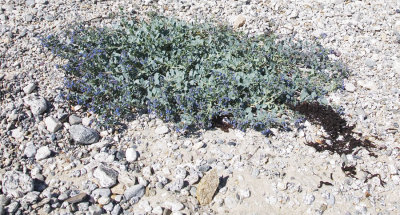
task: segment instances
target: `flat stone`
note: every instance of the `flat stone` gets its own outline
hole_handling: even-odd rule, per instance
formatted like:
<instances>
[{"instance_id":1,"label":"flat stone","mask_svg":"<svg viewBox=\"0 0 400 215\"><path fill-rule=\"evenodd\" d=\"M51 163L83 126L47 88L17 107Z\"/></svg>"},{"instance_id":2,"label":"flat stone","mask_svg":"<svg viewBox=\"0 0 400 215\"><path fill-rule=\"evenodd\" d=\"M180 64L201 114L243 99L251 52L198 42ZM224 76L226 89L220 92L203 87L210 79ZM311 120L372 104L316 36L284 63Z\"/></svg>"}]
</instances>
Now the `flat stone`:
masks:
<instances>
[{"instance_id":1,"label":"flat stone","mask_svg":"<svg viewBox=\"0 0 400 215\"><path fill-rule=\"evenodd\" d=\"M219 183L219 178L216 170L214 169L213 169L204 176L200 181L197 187L196 195L197 199L201 205L205 205L210 203L212 200L216 190L217 190Z\"/></svg>"},{"instance_id":2,"label":"flat stone","mask_svg":"<svg viewBox=\"0 0 400 215\"><path fill-rule=\"evenodd\" d=\"M42 97L37 97L29 95L30 96L25 97L24 100L25 104L30 107L32 114L37 115L43 114L47 109L47 104L46 100Z\"/></svg>"},{"instance_id":3,"label":"flat stone","mask_svg":"<svg viewBox=\"0 0 400 215\"><path fill-rule=\"evenodd\" d=\"M69 123L72 125L80 124L82 121L83 120L79 117L75 115L71 115L69 118Z\"/></svg>"},{"instance_id":4,"label":"flat stone","mask_svg":"<svg viewBox=\"0 0 400 215\"><path fill-rule=\"evenodd\" d=\"M24 151L24 155L29 158L31 158L35 156L37 151L36 152L36 147L32 142L28 142L30 143L27 143L25 148Z\"/></svg>"},{"instance_id":5,"label":"flat stone","mask_svg":"<svg viewBox=\"0 0 400 215\"><path fill-rule=\"evenodd\" d=\"M126 191L125 189L124 195L126 200L129 200L133 198L140 198L144 196L145 192L145 186L139 184L129 187Z\"/></svg>"},{"instance_id":6,"label":"flat stone","mask_svg":"<svg viewBox=\"0 0 400 215\"><path fill-rule=\"evenodd\" d=\"M29 176L21 172L17 171L9 171L4 174L2 181L2 190L4 194L7 194L12 196L16 198L20 198L21 197L25 194L29 192L33 191L34 187L33 179Z\"/></svg>"},{"instance_id":7,"label":"flat stone","mask_svg":"<svg viewBox=\"0 0 400 215\"><path fill-rule=\"evenodd\" d=\"M117 183L118 173L118 172L111 168L109 168L103 165L101 165L94 171L93 176L98 179L101 187L109 188L113 186Z\"/></svg>"},{"instance_id":8,"label":"flat stone","mask_svg":"<svg viewBox=\"0 0 400 215\"><path fill-rule=\"evenodd\" d=\"M34 83L29 83L28 85L23 88L24 93L28 94L32 93L35 88L36 88L36 84ZM28 22L32 21L32 17L31 15L30 20L27 20ZM27 19L27 17L25 18Z\"/></svg>"},{"instance_id":9,"label":"flat stone","mask_svg":"<svg viewBox=\"0 0 400 215\"><path fill-rule=\"evenodd\" d=\"M86 193L81 193L77 195L76 195L65 200L67 202L71 204L73 204L85 201L87 200L88 196Z\"/></svg>"},{"instance_id":10,"label":"flat stone","mask_svg":"<svg viewBox=\"0 0 400 215\"><path fill-rule=\"evenodd\" d=\"M72 125L69 130L69 132L73 140L78 143L85 144L92 144L98 142L99 138L99 136L98 132L92 129L84 127L85 126L79 125Z\"/></svg>"},{"instance_id":11,"label":"flat stone","mask_svg":"<svg viewBox=\"0 0 400 215\"><path fill-rule=\"evenodd\" d=\"M35 159L39 161L40 160L42 160L48 158L51 154L51 152L48 146L43 146L39 148L36 153Z\"/></svg>"},{"instance_id":12,"label":"flat stone","mask_svg":"<svg viewBox=\"0 0 400 215\"><path fill-rule=\"evenodd\" d=\"M156 128L155 133L159 135L165 134L169 132L169 131L168 127L164 125L165 126L160 126Z\"/></svg>"},{"instance_id":13,"label":"flat stone","mask_svg":"<svg viewBox=\"0 0 400 215\"><path fill-rule=\"evenodd\" d=\"M62 123L53 117L51 116L50 116L46 118L45 119L44 121L46 125L48 131L53 133L57 131L62 127Z\"/></svg>"},{"instance_id":14,"label":"flat stone","mask_svg":"<svg viewBox=\"0 0 400 215\"><path fill-rule=\"evenodd\" d=\"M138 153L135 149L131 148L128 148L126 151L125 156L126 156L126 160L129 162L133 162L137 160L138 158Z\"/></svg>"},{"instance_id":15,"label":"flat stone","mask_svg":"<svg viewBox=\"0 0 400 215\"><path fill-rule=\"evenodd\" d=\"M234 22L233 26L234 28L238 28L242 27L245 23L246 22L246 18L242 15L238 15L240 16L237 16Z\"/></svg>"}]
</instances>

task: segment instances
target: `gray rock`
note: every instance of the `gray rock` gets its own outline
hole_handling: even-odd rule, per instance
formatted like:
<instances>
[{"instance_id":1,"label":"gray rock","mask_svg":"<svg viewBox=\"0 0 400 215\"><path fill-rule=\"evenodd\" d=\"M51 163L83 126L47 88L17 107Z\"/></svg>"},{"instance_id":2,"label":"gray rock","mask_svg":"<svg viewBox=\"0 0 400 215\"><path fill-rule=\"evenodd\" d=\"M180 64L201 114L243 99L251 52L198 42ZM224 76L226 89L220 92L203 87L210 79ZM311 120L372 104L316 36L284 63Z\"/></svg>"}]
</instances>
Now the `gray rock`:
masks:
<instances>
[{"instance_id":1,"label":"gray rock","mask_svg":"<svg viewBox=\"0 0 400 215\"><path fill-rule=\"evenodd\" d=\"M53 117L52 116L48 116L50 117L45 118L44 122L45 122L48 132L49 131L53 133L60 129L62 127L62 123Z\"/></svg>"},{"instance_id":2,"label":"gray rock","mask_svg":"<svg viewBox=\"0 0 400 215\"><path fill-rule=\"evenodd\" d=\"M29 83L28 85L23 88L24 93L29 94L36 88L36 84L34 83ZM32 21L32 16L30 15L31 16L29 21L27 20L25 20L29 22Z\"/></svg>"},{"instance_id":3,"label":"gray rock","mask_svg":"<svg viewBox=\"0 0 400 215\"><path fill-rule=\"evenodd\" d=\"M29 192L33 191L34 186L33 179L29 176L18 171L9 171L4 174L2 182L2 190L4 194L10 195L16 198L20 198L21 197L25 194Z\"/></svg>"},{"instance_id":4,"label":"gray rock","mask_svg":"<svg viewBox=\"0 0 400 215\"><path fill-rule=\"evenodd\" d=\"M124 192L124 196L126 200L129 200L133 198L142 198L145 193L145 186L139 184L130 187Z\"/></svg>"},{"instance_id":5,"label":"gray rock","mask_svg":"<svg viewBox=\"0 0 400 215\"><path fill-rule=\"evenodd\" d=\"M33 158L36 154L36 146L32 143L34 142L30 142L28 143L27 143L25 148L24 151L24 155L29 158Z\"/></svg>"},{"instance_id":6,"label":"gray rock","mask_svg":"<svg viewBox=\"0 0 400 215\"><path fill-rule=\"evenodd\" d=\"M111 193L111 190L107 188L101 188L94 190L91 194L91 195L93 198L106 197L110 197Z\"/></svg>"},{"instance_id":7,"label":"gray rock","mask_svg":"<svg viewBox=\"0 0 400 215\"><path fill-rule=\"evenodd\" d=\"M111 212L111 215L119 215L121 211L121 206L118 204L116 204Z\"/></svg>"},{"instance_id":8,"label":"gray rock","mask_svg":"<svg viewBox=\"0 0 400 215\"><path fill-rule=\"evenodd\" d=\"M69 130L69 132L73 140L78 143L85 144L92 144L98 142L99 138L99 136L98 132L92 129L84 127L85 126L79 125L72 125Z\"/></svg>"},{"instance_id":9,"label":"gray rock","mask_svg":"<svg viewBox=\"0 0 400 215\"><path fill-rule=\"evenodd\" d=\"M31 192L27 193L23 198L23 201L29 204L32 204L36 203L39 197L40 192L36 191Z\"/></svg>"},{"instance_id":10,"label":"gray rock","mask_svg":"<svg viewBox=\"0 0 400 215\"><path fill-rule=\"evenodd\" d=\"M25 5L26 3L26 6L30 7L34 7L36 3L35 0L26 0Z\"/></svg>"},{"instance_id":11,"label":"gray rock","mask_svg":"<svg viewBox=\"0 0 400 215\"><path fill-rule=\"evenodd\" d=\"M129 148L126 150L125 157L126 155L126 160L129 162L133 162L137 160L138 158L138 152L133 148Z\"/></svg>"},{"instance_id":12,"label":"gray rock","mask_svg":"<svg viewBox=\"0 0 400 215\"><path fill-rule=\"evenodd\" d=\"M69 123L72 125L80 124L82 121L83 120L79 117L75 115L71 115L69 118Z\"/></svg>"},{"instance_id":13,"label":"gray rock","mask_svg":"<svg viewBox=\"0 0 400 215\"><path fill-rule=\"evenodd\" d=\"M97 205L93 205L88 208L90 209L88 209L90 214L93 215L101 215L102 213L102 209Z\"/></svg>"},{"instance_id":14,"label":"gray rock","mask_svg":"<svg viewBox=\"0 0 400 215\"><path fill-rule=\"evenodd\" d=\"M103 206L103 210L104 209L109 212L112 211L112 210L114 206L114 204L113 203L109 203L109 204Z\"/></svg>"},{"instance_id":15,"label":"gray rock","mask_svg":"<svg viewBox=\"0 0 400 215\"><path fill-rule=\"evenodd\" d=\"M167 126L163 125L164 126L160 126L156 128L155 133L159 135L165 134L169 132L169 130Z\"/></svg>"},{"instance_id":16,"label":"gray rock","mask_svg":"<svg viewBox=\"0 0 400 215\"><path fill-rule=\"evenodd\" d=\"M171 184L168 184L168 189L171 191L179 191L183 188L184 184L184 180L182 179L178 179L174 180Z\"/></svg>"},{"instance_id":17,"label":"gray rock","mask_svg":"<svg viewBox=\"0 0 400 215\"><path fill-rule=\"evenodd\" d=\"M40 160L48 158L51 154L51 152L48 146L43 146L41 147L37 150L35 158L39 161Z\"/></svg>"},{"instance_id":18,"label":"gray rock","mask_svg":"<svg viewBox=\"0 0 400 215\"><path fill-rule=\"evenodd\" d=\"M118 172L111 168L109 168L103 165L101 165L94 171L93 176L98 179L101 187L109 188L113 186L117 183L118 173Z\"/></svg>"},{"instance_id":19,"label":"gray rock","mask_svg":"<svg viewBox=\"0 0 400 215\"><path fill-rule=\"evenodd\" d=\"M176 167L175 174L175 178L178 179L185 179L185 178L187 174L187 173L186 169L182 168L183 167L178 167L177 169Z\"/></svg>"},{"instance_id":20,"label":"gray rock","mask_svg":"<svg viewBox=\"0 0 400 215\"><path fill-rule=\"evenodd\" d=\"M11 199L9 198L5 195L0 195L0 206L6 206L8 203L9 205L9 203Z\"/></svg>"},{"instance_id":21,"label":"gray rock","mask_svg":"<svg viewBox=\"0 0 400 215\"><path fill-rule=\"evenodd\" d=\"M375 67L376 65L376 61L372 59L366 59L365 62L366 66L370 67L371 68Z\"/></svg>"},{"instance_id":22,"label":"gray rock","mask_svg":"<svg viewBox=\"0 0 400 215\"><path fill-rule=\"evenodd\" d=\"M7 210L8 214L13 214L17 211L20 206L19 202L15 201L11 203L7 206Z\"/></svg>"},{"instance_id":23,"label":"gray rock","mask_svg":"<svg viewBox=\"0 0 400 215\"><path fill-rule=\"evenodd\" d=\"M78 206L78 210L80 211L84 211L85 212L89 210L89 202L82 202L77 205Z\"/></svg>"},{"instance_id":24,"label":"gray rock","mask_svg":"<svg viewBox=\"0 0 400 215\"><path fill-rule=\"evenodd\" d=\"M25 104L30 107L32 114L37 115L43 114L47 109L47 103L45 99L42 97L28 96L24 98Z\"/></svg>"}]
</instances>

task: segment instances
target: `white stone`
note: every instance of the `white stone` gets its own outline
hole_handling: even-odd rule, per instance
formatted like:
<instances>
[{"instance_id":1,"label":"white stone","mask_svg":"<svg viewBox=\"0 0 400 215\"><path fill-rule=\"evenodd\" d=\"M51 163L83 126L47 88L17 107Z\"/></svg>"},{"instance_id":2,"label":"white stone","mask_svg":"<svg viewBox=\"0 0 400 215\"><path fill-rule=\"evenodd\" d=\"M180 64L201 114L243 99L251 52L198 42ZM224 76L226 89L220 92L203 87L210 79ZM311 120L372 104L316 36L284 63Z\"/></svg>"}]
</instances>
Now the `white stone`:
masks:
<instances>
[{"instance_id":1,"label":"white stone","mask_svg":"<svg viewBox=\"0 0 400 215\"><path fill-rule=\"evenodd\" d=\"M345 89L349 92L354 92L356 88L354 84L350 83L346 83L345 85Z\"/></svg>"},{"instance_id":2,"label":"white stone","mask_svg":"<svg viewBox=\"0 0 400 215\"><path fill-rule=\"evenodd\" d=\"M57 131L62 127L62 123L53 117L51 116L50 116L46 118L45 119L44 121L46 125L48 131L53 133Z\"/></svg>"},{"instance_id":3,"label":"white stone","mask_svg":"<svg viewBox=\"0 0 400 215\"><path fill-rule=\"evenodd\" d=\"M168 201L164 203L165 207L169 209L174 212L177 211L183 210L185 206L180 202L176 201Z\"/></svg>"},{"instance_id":4,"label":"white stone","mask_svg":"<svg viewBox=\"0 0 400 215\"><path fill-rule=\"evenodd\" d=\"M33 93L33 91L36 87L35 83L29 83L28 85L23 88L24 93L26 94L30 94L32 91Z\"/></svg>"},{"instance_id":5,"label":"white stone","mask_svg":"<svg viewBox=\"0 0 400 215\"><path fill-rule=\"evenodd\" d=\"M169 132L169 130L167 126L163 125L164 126L160 126L156 128L155 133L159 135L165 134Z\"/></svg>"},{"instance_id":6,"label":"white stone","mask_svg":"<svg viewBox=\"0 0 400 215\"><path fill-rule=\"evenodd\" d=\"M138 158L138 152L133 148L129 148L126 150L125 157L126 155L126 160L129 162L133 162L137 160Z\"/></svg>"},{"instance_id":7,"label":"white stone","mask_svg":"<svg viewBox=\"0 0 400 215\"><path fill-rule=\"evenodd\" d=\"M35 160L40 160L48 158L50 156L51 152L48 146L43 146L41 147L37 150L35 158L37 159Z\"/></svg>"}]
</instances>

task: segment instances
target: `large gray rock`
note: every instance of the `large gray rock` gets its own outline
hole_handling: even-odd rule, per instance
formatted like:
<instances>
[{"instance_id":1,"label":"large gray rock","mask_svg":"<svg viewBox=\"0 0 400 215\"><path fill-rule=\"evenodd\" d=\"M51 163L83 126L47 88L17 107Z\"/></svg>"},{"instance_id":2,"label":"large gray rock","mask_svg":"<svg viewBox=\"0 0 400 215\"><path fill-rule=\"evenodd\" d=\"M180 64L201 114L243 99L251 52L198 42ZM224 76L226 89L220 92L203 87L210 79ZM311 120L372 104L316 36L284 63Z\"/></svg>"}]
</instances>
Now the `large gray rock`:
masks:
<instances>
[{"instance_id":1,"label":"large gray rock","mask_svg":"<svg viewBox=\"0 0 400 215\"><path fill-rule=\"evenodd\" d=\"M99 136L98 132L93 129L87 128L81 125L73 125L69 128L69 132L74 141L78 143L85 144L92 144L98 142L99 138Z\"/></svg>"},{"instance_id":2,"label":"large gray rock","mask_svg":"<svg viewBox=\"0 0 400 215\"><path fill-rule=\"evenodd\" d=\"M30 107L32 114L37 115L43 114L47 109L47 104L46 100L42 97L38 97L30 95L24 98L24 100L25 104Z\"/></svg>"},{"instance_id":3,"label":"large gray rock","mask_svg":"<svg viewBox=\"0 0 400 215\"><path fill-rule=\"evenodd\" d=\"M125 189L124 195L127 201L133 198L142 198L145 193L145 186L139 184L129 187L126 191Z\"/></svg>"},{"instance_id":4,"label":"large gray rock","mask_svg":"<svg viewBox=\"0 0 400 215\"><path fill-rule=\"evenodd\" d=\"M2 182L2 190L4 194L10 195L16 198L20 198L21 197L25 194L29 192L33 191L34 187L33 179L29 176L18 171L9 171L4 174Z\"/></svg>"},{"instance_id":5,"label":"large gray rock","mask_svg":"<svg viewBox=\"0 0 400 215\"><path fill-rule=\"evenodd\" d=\"M113 186L117 183L118 173L118 172L111 168L109 168L103 165L101 165L94 171L93 176L98 179L101 187L109 188Z\"/></svg>"}]
</instances>

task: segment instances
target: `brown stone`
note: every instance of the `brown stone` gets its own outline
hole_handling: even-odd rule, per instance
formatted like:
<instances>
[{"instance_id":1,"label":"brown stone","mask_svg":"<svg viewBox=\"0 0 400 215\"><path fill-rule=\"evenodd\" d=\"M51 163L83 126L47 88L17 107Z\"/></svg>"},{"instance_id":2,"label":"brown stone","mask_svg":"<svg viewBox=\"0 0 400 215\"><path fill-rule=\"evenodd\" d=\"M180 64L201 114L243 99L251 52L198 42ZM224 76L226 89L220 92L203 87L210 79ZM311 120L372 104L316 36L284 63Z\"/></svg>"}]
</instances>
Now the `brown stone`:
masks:
<instances>
[{"instance_id":1,"label":"brown stone","mask_svg":"<svg viewBox=\"0 0 400 215\"><path fill-rule=\"evenodd\" d=\"M85 193L81 193L77 195L69 198L65 200L67 202L71 204L72 204L84 201L87 199L88 195Z\"/></svg>"},{"instance_id":2,"label":"brown stone","mask_svg":"<svg viewBox=\"0 0 400 215\"><path fill-rule=\"evenodd\" d=\"M200 180L200 181L197 187L196 194L197 199L201 205L205 205L210 203L212 200L216 190L217 190L219 183L219 178L216 170L214 169L210 171Z\"/></svg>"}]
</instances>

